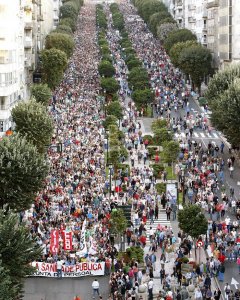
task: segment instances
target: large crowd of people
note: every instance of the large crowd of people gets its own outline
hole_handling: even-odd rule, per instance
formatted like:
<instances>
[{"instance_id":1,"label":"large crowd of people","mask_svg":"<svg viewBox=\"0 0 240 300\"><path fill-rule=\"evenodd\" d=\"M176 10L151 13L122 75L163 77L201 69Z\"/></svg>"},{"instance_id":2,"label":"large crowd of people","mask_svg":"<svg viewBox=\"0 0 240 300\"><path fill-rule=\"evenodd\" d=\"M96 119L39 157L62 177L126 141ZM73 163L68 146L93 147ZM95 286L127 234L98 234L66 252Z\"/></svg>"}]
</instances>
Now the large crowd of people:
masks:
<instances>
[{"instance_id":1,"label":"large crowd of people","mask_svg":"<svg viewBox=\"0 0 240 300\"><path fill-rule=\"evenodd\" d=\"M171 275L175 278L179 285L189 285L190 280L196 284L194 299L211 298L219 299L211 289L211 276L218 274L222 280L224 260L240 261L240 240L239 236L240 202L235 200L233 189L228 197L224 189L219 196L219 190L224 180L224 171L234 165L234 156L230 156L227 162L220 156L224 149L224 144L219 148L210 142L206 150L200 143L192 142L192 131L197 127L210 131L211 129L208 119L200 114L193 118L189 109L190 93L179 70L175 69L171 63L168 56L158 40L154 38L131 4L124 2L119 5L125 19L125 26L137 54L148 72L152 88L156 94L155 111L157 117L167 118L169 126L175 132L185 131L185 137L179 140L181 151L176 169L179 181L189 201L198 204L205 210L209 220L206 245L213 258L207 262L207 270L200 266L187 278L181 272L178 262L183 253L174 245L178 244L191 250L191 242L180 234L178 241L170 227L160 226L155 231L145 225L148 218L153 223L158 217L159 208L163 203L169 218L176 205L164 193L159 195L155 188L156 180L153 175L153 169L149 166L148 146L143 144L141 123L134 103L129 96L131 92L127 82L127 70L119 43L121 36L115 34L108 6L105 9L108 20L107 37L111 53L114 59L115 75L120 84L119 96L124 114L120 128L125 134L125 144L129 154L130 173L120 171L117 180L120 186L124 181L127 186L122 198L132 204L132 225L126 231L127 245L145 247L147 243L151 252L144 257L146 273L141 271L137 261L132 261L127 270L122 262L116 259L117 249L111 244L108 224L113 202L121 202L119 194L109 197L104 154L104 140L105 132L102 122L104 117L97 96L100 92L98 65L100 58L97 42L97 34L94 5L86 5L82 7L75 36L76 46L62 82L55 92L50 108L50 113L54 121L55 129L52 144L62 143L64 149L60 154L52 147L48 152L51 169L46 181L45 187L39 195L31 209L24 214L23 219L30 228L32 235L43 248L42 261L55 263L60 259L67 265L85 261L105 261L107 275L113 269L110 280L110 299L136 299L136 294L140 285L145 283L151 300L153 296L153 274L157 263L161 268L159 285L167 290L159 294L159 299L173 299L187 299L184 290L178 291L174 295L170 292L172 280ZM51 232L54 228L60 231L59 250L51 254L50 247ZM171 274L165 274L164 265L168 260L168 252L175 252L176 266ZM62 231L72 231L72 251L64 251ZM224 214L230 210L238 216L237 221ZM182 108L185 112L184 118L175 116ZM160 260L157 261L156 253L160 253Z\"/></svg>"}]
</instances>

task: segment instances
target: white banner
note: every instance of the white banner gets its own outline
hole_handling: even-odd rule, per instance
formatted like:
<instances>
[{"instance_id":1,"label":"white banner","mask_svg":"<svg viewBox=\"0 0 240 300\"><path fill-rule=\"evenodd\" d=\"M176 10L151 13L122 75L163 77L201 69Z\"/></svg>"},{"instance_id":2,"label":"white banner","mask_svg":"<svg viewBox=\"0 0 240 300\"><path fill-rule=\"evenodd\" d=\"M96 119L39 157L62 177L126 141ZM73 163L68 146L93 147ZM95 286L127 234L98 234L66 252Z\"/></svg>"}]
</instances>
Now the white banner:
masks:
<instances>
[{"instance_id":1,"label":"white banner","mask_svg":"<svg viewBox=\"0 0 240 300\"><path fill-rule=\"evenodd\" d=\"M166 194L167 198L169 198L171 204L176 204L177 202L177 185L174 183L167 183L166 186Z\"/></svg>"},{"instance_id":2,"label":"white banner","mask_svg":"<svg viewBox=\"0 0 240 300\"><path fill-rule=\"evenodd\" d=\"M84 263L79 263L75 265L65 266L64 264L62 267L62 277L72 277L93 276L104 275L105 267L105 262L96 263L90 262L82 262ZM34 262L33 261L32 266L36 268L36 272L30 276L50 277L54 277L57 278L57 265L56 263Z\"/></svg>"}]
</instances>

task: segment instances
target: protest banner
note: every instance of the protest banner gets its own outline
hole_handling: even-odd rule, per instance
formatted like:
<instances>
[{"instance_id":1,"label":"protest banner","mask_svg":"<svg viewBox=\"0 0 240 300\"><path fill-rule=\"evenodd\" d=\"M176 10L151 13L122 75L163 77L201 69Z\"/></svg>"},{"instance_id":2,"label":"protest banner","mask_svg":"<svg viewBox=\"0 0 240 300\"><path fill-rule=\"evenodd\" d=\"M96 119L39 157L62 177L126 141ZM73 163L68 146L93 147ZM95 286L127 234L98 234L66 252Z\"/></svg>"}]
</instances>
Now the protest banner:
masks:
<instances>
[{"instance_id":1,"label":"protest banner","mask_svg":"<svg viewBox=\"0 0 240 300\"><path fill-rule=\"evenodd\" d=\"M81 262L83 263L78 263L74 265L65 266L64 264L62 267L62 277L74 277L91 276L95 276L104 275L105 267L105 262L93 263L95 262ZM34 262L33 261L32 266L36 268L36 271L30 276L43 277L53 277L57 278L57 265L56 263Z\"/></svg>"}]
</instances>

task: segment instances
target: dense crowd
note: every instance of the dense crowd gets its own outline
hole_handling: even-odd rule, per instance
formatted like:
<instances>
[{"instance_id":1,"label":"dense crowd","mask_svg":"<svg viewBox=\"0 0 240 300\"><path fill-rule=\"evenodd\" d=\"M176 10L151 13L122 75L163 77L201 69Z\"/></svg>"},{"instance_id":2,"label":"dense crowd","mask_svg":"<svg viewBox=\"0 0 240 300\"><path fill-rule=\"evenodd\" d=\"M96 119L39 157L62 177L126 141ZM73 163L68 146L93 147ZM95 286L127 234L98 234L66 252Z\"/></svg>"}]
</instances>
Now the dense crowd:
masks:
<instances>
[{"instance_id":1,"label":"dense crowd","mask_svg":"<svg viewBox=\"0 0 240 300\"><path fill-rule=\"evenodd\" d=\"M57 262L60 258L67 266L82 261L106 261L106 274L114 269L110 279L111 295L109 299L136 299L136 294L140 286L145 282L150 300L153 296L153 273L157 265L161 264L160 277L163 290L157 299L187 299L185 289L179 290L173 295L169 290L174 279L179 285L188 286L190 282L196 283L195 299L212 298L218 299L211 289L211 277L218 274L221 280L224 273L224 259L237 260L240 266L239 250L240 242L239 234L240 202L235 200L233 189L228 197L224 190L219 196L219 190L224 180L224 171L234 167L234 156L230 155L227 162L221 156L224 150L224 144L219 148L210 142L206 150L203 145L192 141L192 132L197 127L210 131L211 127L204 114L193 117L189 107L189 99L190 93L180 72L174 68L159 41L154 38L144 23L137 15L135 8L129 3L123 3L119 6L124 15L126 27L133 46L148 72L152 88L156 94L155 110L156 116L167 118L169 126L175 133L184 130L185 136L179 139L181 151L176 169L180 185L191 203L197 203L205 210L209 217L209 223L206 244L212 257L208 262L205 271L202 264L192 273L186 276L181 273L181 266L178 262L185 250L187 255L191 250L192 245L190 241L179 233L178 241L170 227L160 226L154 231L151 227L147 230L146 222L158 218L159 206L165 207L168 218L176 216L176 203L163 193L159 195L155 189L156 179L149 164L148 146L142 141L142 130L135 105L129 96L131 92L127 82L127 70L119 43L121 37L115 34L108 8L106 10L109 25L107 35L116 73L115 77L120 84L119 94L124 115L120 127L125 134L125 145L128 150L131 167L129 173L119 172L117 180L119 185L126 183L126 190L120 198L119 194L108 196L107 191L109 184L105 174L104 143L105 130L102 125L103 115L97 97L100 91L98 65L100 57L97 44L97 35L95 21L95 10L90 5L81 8L80 21L75 36L76 47L61 84L55 92L50 108L50 113L54 121L55 129L52 144L62 143L63 150L60 154L53 149L49 149L49 159L51 170L46 180L45 188L38 196L32 208L24 214L23 219L31 229L32 234L43 248L42 261ZM108 224L113 202L122 202L121 198L132 204L133 224L126 231L127 245L149 246L150 252L144 257L146 272L142 272L137 261L132 261L126 270L121 260L116 259L117 249L111 244ZM50 235L52 229L57 229L61 232L70 230L73 234L73 248L70 252L63 250L63 239L60 233L60 244L57 253L50 253ZM172 274L165 274L164 265L169 259L169 253L175 253L176 265ZM230 210L239 217L235 221L224 214ZM185 117L177 118L175 114L184 107ZM160 252L160 261L157 261L156 252ZM177 242L182 247L176 248Z\"/></svg>"}]
</instances>

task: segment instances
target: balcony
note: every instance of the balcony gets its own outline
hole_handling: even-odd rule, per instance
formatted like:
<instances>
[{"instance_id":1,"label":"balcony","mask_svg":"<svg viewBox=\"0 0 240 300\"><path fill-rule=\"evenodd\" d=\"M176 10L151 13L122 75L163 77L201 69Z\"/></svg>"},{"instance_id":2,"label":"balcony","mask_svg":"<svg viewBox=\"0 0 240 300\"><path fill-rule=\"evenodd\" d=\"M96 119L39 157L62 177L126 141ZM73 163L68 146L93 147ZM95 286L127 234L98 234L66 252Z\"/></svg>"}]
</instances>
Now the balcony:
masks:
<instances>
[{"instance_id":1,"label":"balcony","mask_svg":"<svg viewBox=\"0 0 240 300\"><path fill-rule=\"evenodd\" d=\"M208 2L206 6L207 8L208 9L216 7L220 6L219 5L219 0L216 0Z\"/></svg>"},{"instance_id":2,"label":"balcony","mask_svg":"<svg viewBox=\"0 0 240 300\"><path fill-rule=\"evenodd\" d=\"M30 58L26 57L24 63L25 67L27 68L31 67L32 63Z\"/></svg>"},{"instance_id":3,"label":"balcony","mask_svg":"<svg viewBox=\"0 0 240 300\"><path fill-rule=\"evenodd\" d=\"M7 64L11 63L10 59L7 57L1 56L0 59L0 64Z\"/></svg>"},{"instance_id":4,"label":"balcony","mask_svg":"<svg viewBox=\"0 0 240 300\"><path fill-rule=\"evenodd\" d=\"M33 26L33 23L31 22L25 22L24 29L27 30L32 30Z\"/></svg>"},{"instance_id":5,"label":"balcony","mask_svg":"<svg viewBox=\"0 0 240 300\"><path fill-rule=\"evenodd\" d=\"M37 18L38 23L39 22L44 21L43 15L38 15Z\"/></svg>"},{"instance_id":6,"label":"balcony","mask_svg":"<svg viewBox=\"0 0 240 300\"><path fill-rule=\"evenodd\" d=\"M196 18L192 17L189 17L188 20L189 23L195 23L196 22Z\"/></svg>"},{"instance_id":7,"label":"balcony","mask_svg":"<svg viewBox=\"0 0 240 300\"><path fill-rule=\"evenodd\" d=\"M196 9L196 5L190 4L192 5L188 5L188 10L195 10Z\"/></svg>"},{"instance_id":8,"label":"balcony","mask_svg":"<svg viewBox=\"0 0 240 300\"><path fill-rule=\"evenodd\" d=\"M28 37L29 38L25 38L24 44L24 48L27 49L32 48L33 44L32 39Z\"/></svg>"},{"instance_id":9,"label":"balcony","mask_svg":"<svg viewBox=\"0 0 240 300\"><path fill-rule=\"evenodd\" d=\"M207 9L205 7L203 10L203 18L207 18L208 16Z\"/></svg>"}]
</instances>

